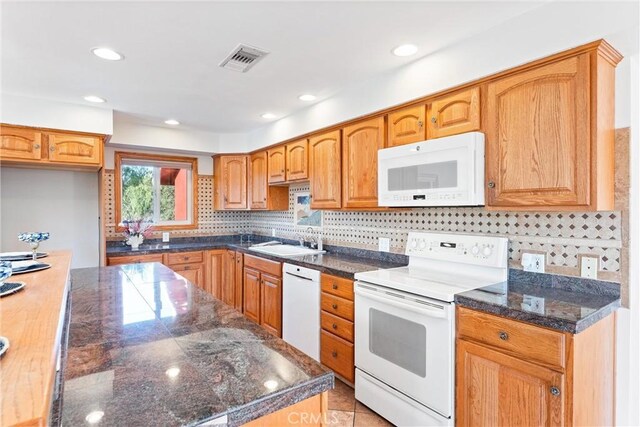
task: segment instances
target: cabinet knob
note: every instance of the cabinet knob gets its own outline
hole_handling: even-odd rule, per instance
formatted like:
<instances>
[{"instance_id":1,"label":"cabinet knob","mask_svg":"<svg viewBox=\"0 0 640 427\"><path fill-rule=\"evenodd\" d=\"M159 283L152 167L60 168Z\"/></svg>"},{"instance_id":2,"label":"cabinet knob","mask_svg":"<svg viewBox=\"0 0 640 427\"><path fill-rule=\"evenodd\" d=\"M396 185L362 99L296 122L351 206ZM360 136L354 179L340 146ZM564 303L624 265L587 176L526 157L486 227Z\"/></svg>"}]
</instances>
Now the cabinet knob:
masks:
<instances>
[{"instance_id":1,"label":"cabinet knob","mask_svg":"<svg viewBox=\"0 0 640 427\"><path fill-rule=\"evenodd\" d=\"M417 123L419 128L422 128L423 126L423 121L421 120L420 119Z\"/></svg>"},{"instance_id":2,"label":"cabinet knob","mask_svg":"<svg viewBox=\"0 0 640 427\"><path fill-rule=\"evenodd\" d=\"M189 259L189 257L188 256L184 256L183 258L185 261Z\"/></svg>"},{"instance_id":3,"label":"cabinet knob","mask_svg":"<svg viewBox=\"0 0 640 427\"><path fill-rule=\"evenodd\" d=\"M267 200L265 196L263 199L263 201L266 201Z\"/></svg>"},{"instance_id":4,"label":"cabinet knob","mask_svg":"<svg viewBox=\"0 0 640 427\"><path fill-rule=\"evenodd\" d=\"M332 327L334 330L338 328L338 325L334 323L333 325L332 323Z\"/></svg>"},{"instance_id":5,"label":"cabinet knob","mask_svg":"<svg viewBox=\"0 0 640 427\"><path fill-rule=\"evenodd\" d=\"M339 308L338 307L338 305L336 304L332 304L332 308L335 309Z\"/></svg>"},{"instance_id":6,"label":"cabinet knob","mask_svg":"<svg viewBox=\"0 0 640 427\"><path fill-rule=\"evenodd\" d=\"M431 122L435 124L437 121L437 119L434 115L431 119Z\"/></svg>"},{"instance_id":7,"label":"cabinet knob","mask_svg":"<svg viewBox=\"0 0 640 427\"><path fill-rule=\"evenodd\" d=\"M493 181L489 181L487 185L488 185L489 188L495 188L495 182Z\"/></svg>"},{"instance_id":8,"label":"cabinet knob","mask_svg":"<svg viewBox=\"0 0 640 427\"><path fill-rule=\"evenodd\" d=\"M48 149L52 152L56 151L55 150L55 147L53 146L52 146Z\"/></svg>"},{"instance_id":9,"label":"cabinet knob","mask_svg":"<svg viewBox=\"0 0 640 427\"><path fill-rule=\"evenodd\" d=\"M332 289L336 290L338 289L338 285L335 283L332 284Z\"/></svg>"},{"instance_id":10,"label":"cabinet knob","mask_svg":"<svg viewBox=\"0 0 640 427\"><path fill-rule=\"evenodd\" d=\"M504 341L508 340L508 334L506 332L502 331L500 331L499 334L499 338Z\"/></svg>"},{"instance_id":11,"label":"cabinet knob","mask_svg":"<svg viewBox=\"0 0 640 427\"><path fill-rule=\"evenodd\" d=\"M338 354L336 351L333 351L332 353L332 357L337 358Z\"/></svg>"},{"instance_id":12,"label":"cabinet knob","mask_svg":"<svg viewBox=\"0 0 640 427\"><path fill-rule=\"evenodd\" d=\"M550 393L555 396L559 396L560 394L560 389L557 387L556 386L552 386L551 388L550 386Z\"/></svg>"},{"instance_id":13,"label":"cabinet knob","mask_svg":"<svg viewBox=\"0 0 640 427\"><path fill-rule=\"evenodd\" d=\"M190 266L186 266L185 265L184 270L189 270L190 268Z\"/></svg>"},{"instance_id":14,"label":"cabinet knob","mask_svg":"<svg viewBox=\"0 0 640 427\"><path fill-rule=\"evenodd\" d=\"M286 171L283 169L282 168L281 173L284 173Z\"/></svg>"},{"instance_id":15,"label":"cabinet knob","mask_svg":"<svg viewBox=\"0 0 640 427\"><path fill-rule=\"evenodd\" d=\"M40 144L35 144L34 147L34 149L39 149L41 148Z\"/></svg>"}]
</instances>

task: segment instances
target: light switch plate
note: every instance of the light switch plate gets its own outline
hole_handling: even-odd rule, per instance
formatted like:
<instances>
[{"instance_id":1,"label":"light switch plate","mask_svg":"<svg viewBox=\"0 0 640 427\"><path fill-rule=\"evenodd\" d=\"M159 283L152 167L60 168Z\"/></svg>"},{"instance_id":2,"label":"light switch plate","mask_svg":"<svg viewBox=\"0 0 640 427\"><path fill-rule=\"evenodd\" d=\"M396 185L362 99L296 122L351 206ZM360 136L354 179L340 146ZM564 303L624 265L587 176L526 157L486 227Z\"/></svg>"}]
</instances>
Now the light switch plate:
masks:
<instances>
[{"instance_id":1,"label":"light switch plate","mask_svg":"<svg viewBox=\"0 0 640 427\"><path fill-rule=\"evenodd\" d=\"M599 261L599 257L593 256L582 255L580 258L580 273L582 277L587 278L593 279L597 279L598 265Z\"/></svg>"},{"instance_id":2,"label":"light switch plate","mask_svg":"<svg viewBox=\"0 0 640 427\"><path fill-rule=\"evenodd\" d=\"M168 232L163 232L162 235L162 242L169 242L170 240L170 233Z\"/></svg>"},{"instance_id":3,"label":"light switch plate","mask_svg":"<svg viewBox=\"0 0 640 427\"><path fill-rule=\"evenodd\" d=\"M274 228L272 228L271 236L274 237L276 237L276 229Z\"/></svg>"},{"instance_id":4,"label":"light switch plate","mask_svg":"<svg viewBox=\"0 0 640 427\"><path fill-rule=\"evenodd\" d=\"M379 237L379 251L384 252L389 252L390 250L390 238L383 237Z\"/></svg>"}]
</instances>

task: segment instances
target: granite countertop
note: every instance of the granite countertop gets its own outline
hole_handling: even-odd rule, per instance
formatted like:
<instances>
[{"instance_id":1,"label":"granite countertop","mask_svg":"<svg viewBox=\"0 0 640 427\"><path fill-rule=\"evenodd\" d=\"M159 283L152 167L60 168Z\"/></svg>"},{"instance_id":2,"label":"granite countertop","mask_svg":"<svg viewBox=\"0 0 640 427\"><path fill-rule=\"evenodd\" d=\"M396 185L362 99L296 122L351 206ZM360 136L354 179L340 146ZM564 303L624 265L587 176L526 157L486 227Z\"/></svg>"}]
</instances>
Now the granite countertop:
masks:
<instances>
[{"instance_id":1,"label":"granite countertop","mask_svg":"<svg viewBox=\"0 0 640 427\"><path fill-rule=\"evenodd\" d=\"M214 236L205 238L180 239L167 244L156 242L141 245L139 249L135 251L120 242L107 246L106 256L119 256L142 255L155 253L223 249L229 249L238 251L258 257L297 265L318 270L325 273L352 279L356 273L384 268L392 268L408 264L407 256L401 254L385 253L360 249L334 246L325 246L327 253L318 255L311 255L291 257L284 257L271 255L249 249L251 245L264 241L275 240L261 236L254 236L252 243L240 243L240 236ZM289 240L284 243L294 243Z\"/></svg>"},{"instance_id":2,"label":"granite countertop","mask_svg":"<svg viewBox=\"0 0 640 427\"><path fill-rule=\"evenodd\" d=\"M233 308L216 299L158 262L108 267L71 270L71 282L68 342L63 363L63 377L59 419L62 425L85 425L86 415L104 413L99 425L194 425L226 415L230 426L240 425L328 390L334 386L334 374L312 359L249 320Z\"/></svg>"},{"instance_id":3,"label":"granite countertop","mask_svg":"<svg viewBox=\"0 0 640 427\"><path fill-rule=\"evenodd\" d=\"M577 334L610 314L620 306L620 288L617 283L566 276L530 273L519 270L510 270L508 281L504 283L461 293L455 296L455 303L463 307L475 309L561 331Z\"/></svg>"}]
</instances>

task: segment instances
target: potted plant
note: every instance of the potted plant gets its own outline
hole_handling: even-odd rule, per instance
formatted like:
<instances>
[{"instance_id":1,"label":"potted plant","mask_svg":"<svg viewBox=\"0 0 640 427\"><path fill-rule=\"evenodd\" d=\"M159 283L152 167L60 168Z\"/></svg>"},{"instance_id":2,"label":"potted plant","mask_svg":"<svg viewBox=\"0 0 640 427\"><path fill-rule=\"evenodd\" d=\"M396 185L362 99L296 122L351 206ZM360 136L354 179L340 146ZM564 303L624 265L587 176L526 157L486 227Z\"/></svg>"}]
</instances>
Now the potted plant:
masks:
<instances>
[{"instance_id":1,"label":"potted plant","mask_svg":"<svg viewBox=\"0 0 640 427\"><path fill-rule=\"evenodd\" d=\"M141 219L136 220L127 220L123 221L122 226L124 227L124 231L125 243L131 246L132 250L137 250L144 240L144 238L149 236L152 230L152 225L151 221Z\"/></svg>"}]
</instances>

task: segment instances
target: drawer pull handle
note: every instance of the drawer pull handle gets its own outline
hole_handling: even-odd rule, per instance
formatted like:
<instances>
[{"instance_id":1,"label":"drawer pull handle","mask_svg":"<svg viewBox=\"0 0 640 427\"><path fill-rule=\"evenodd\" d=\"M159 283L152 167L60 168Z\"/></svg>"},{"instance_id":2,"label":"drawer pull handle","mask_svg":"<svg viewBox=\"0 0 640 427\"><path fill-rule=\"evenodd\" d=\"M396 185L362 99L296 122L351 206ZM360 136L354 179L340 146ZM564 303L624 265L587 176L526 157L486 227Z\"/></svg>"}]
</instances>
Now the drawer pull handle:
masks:
<instances>
[{"instance_id":1,"label":"drawer pull handle","mask_svg":"<svg viewBox=\"0 0 640 427\"><path fill-rule=\"evenodd\" d=\"M339 308L338 307L338 305L336 304L332 304L332 308L335 309Z\"/></svg>"},{"instance_id":2,"label":"drawer pull handle","mask_svg":"<svg viewBox=\"0 0 640 427\"><path fill-rule=\"evenodd\" d=\"M189 257L188 256L184 256L183 258L185 261L189 260Z\"/></svg>"},{"instance_id":3,"label":"drawer pull handle","mask_svg":"<svg viewBox=\"0 0 640 427\"><path fill-rule=\"evenodd\" d=\"M550 389L550 393L555 396L559 396L560 395L560 391L558 387L554 386L553 385Z\"/></svg>"},{"instance_id":4,"label":"drawer pull handle","mask_svg":"<svg viewBox=\"0 0 640 427\"><path fill-rule=\"evenodd\" d=\"M337 358L338 354L336 351L333 351L332 353L332 357Z\"/></svg>"},{"instance_id":5,"label":"drawer pull handle","mask_svg":"<svg viewBox=\"0 0 640 427\"><path fill-rule=\"evenodd\" d=\"M508 340L508 338L509 338L507 333L503 331L502 330L499 334L499 338L504 341Z\"/></svg>"},{"instance_id":6,"label":"drawer pull handle","mask_svg":"<svg viewBox=\"0 0 640 427\"><path fill-rule=\"evenodd\" d=\"M41 148L40 144L35 144L34 147L34 149L39 149Z\"/></svg>"},{"instance_id":7,"label":"drawer pull handle","mask_svg":"<svg viewBox=\"0 0 640 427\"><path fill-rule=\"evenodd\" d=\"M332 289L336 290L338 289L338 285L335 283L333 283L332 288Z\"/></svg>"},{"instance_id":8,"label":"drawer pull handle","mask_svg":"<svg viewBox=\"0 0 640 427\"><path fill-rule=\"evenodd\" d=\"M332 328L335 329L339 328L338 327L338 325L334 323L333 325L332 323Z\"/></svg>"}]
</instances>

